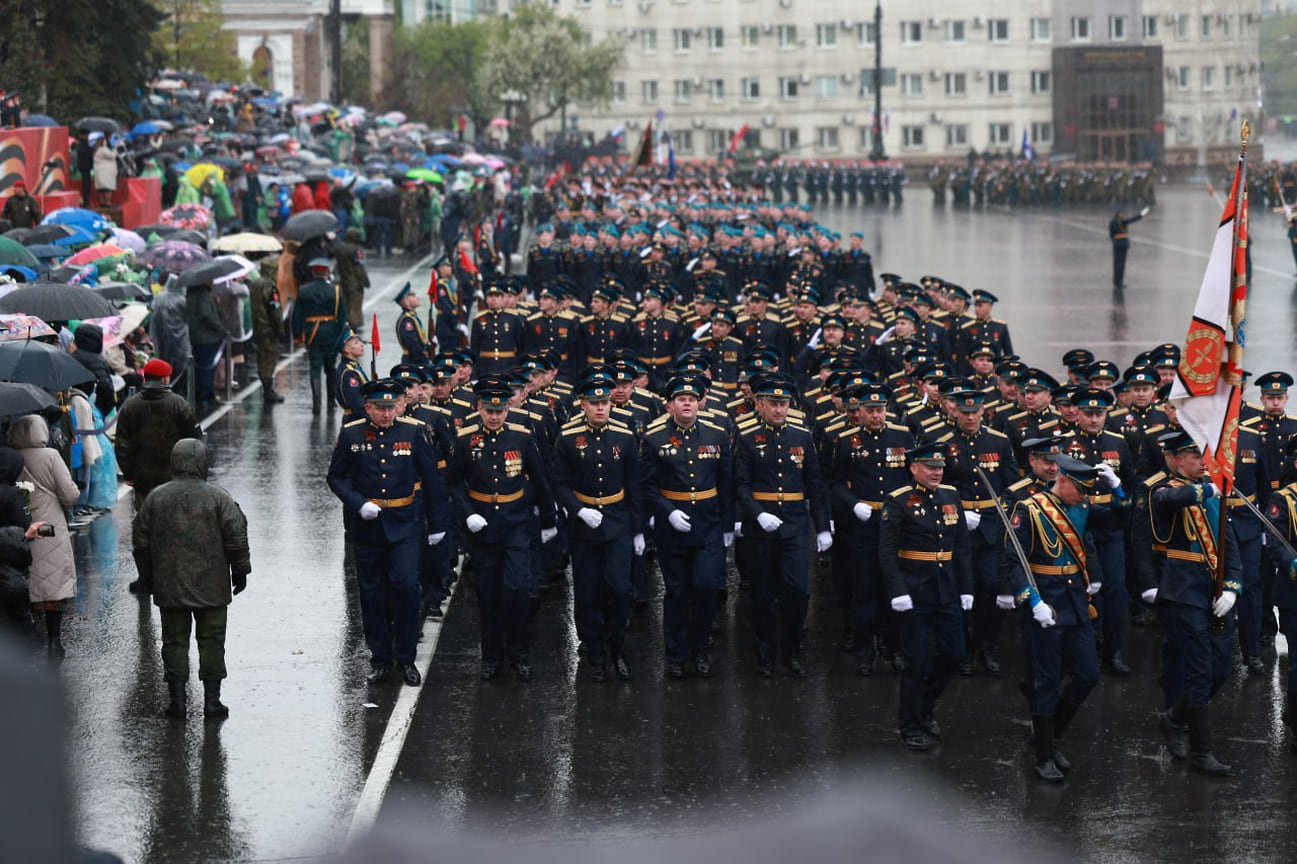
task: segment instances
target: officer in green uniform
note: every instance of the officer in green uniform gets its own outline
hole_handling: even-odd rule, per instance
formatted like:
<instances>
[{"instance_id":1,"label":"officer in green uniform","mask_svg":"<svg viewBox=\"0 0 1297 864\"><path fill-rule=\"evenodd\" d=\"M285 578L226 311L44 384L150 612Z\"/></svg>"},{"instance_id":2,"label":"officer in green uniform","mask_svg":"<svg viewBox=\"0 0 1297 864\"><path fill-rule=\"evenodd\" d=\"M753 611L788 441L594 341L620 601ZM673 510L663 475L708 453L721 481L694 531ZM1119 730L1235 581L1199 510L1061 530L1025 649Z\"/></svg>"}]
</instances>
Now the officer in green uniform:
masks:
<instances>
[{"instance_id":1,"label":"officer in green uniform","mask_svg":"<svg viewBox=\"0 0 1297 864\"><path fill-rule=\"evenodd\" d=\"M307 349L309 365L309 378L312 395L312 414L320 414L326 385L328 394L335 392L336 347L345 314L338 286L329 277L332 263L326 258L316 258L309 262L308 267L312 278L301 287L292 312L292 331L294 338L303 341ZM333 401L329 399L329 408L333 408ZM322 385L321 372L326 380Z\"/></svg>"}]
</instances>

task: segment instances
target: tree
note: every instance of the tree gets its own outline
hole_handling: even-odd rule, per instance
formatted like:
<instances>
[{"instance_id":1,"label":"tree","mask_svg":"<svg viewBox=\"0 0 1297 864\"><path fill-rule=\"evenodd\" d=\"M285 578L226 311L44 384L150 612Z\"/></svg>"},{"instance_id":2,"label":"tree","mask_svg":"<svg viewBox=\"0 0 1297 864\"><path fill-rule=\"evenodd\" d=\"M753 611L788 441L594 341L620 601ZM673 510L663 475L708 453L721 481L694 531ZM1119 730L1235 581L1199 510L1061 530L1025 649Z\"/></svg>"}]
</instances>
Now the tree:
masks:
<instances>
[{"instance_id":1,"label":"tree","mask_svg":"<svg viewBox=\"0 0 1297 864\"><path fill-rule=\"evenodd\" d=\"M499 21L476 20L453 25L426 20L415 28L400 28L395 32L393 42L393 78L388 95L389 106L407 114L411 119L424 121L435 127L450 127L453 112L466 111L477 123L482 116L488 120L492 105L479 85L475 71L480 65L488 43L496 37Z\"/></svg>"},{"instance_id":2,"label":"tree","mask_svg":"<svg viewBox=\"0 0 1297 864\"><path fill-rule=\"evenodd\" d=\"M515 7L508 19L498 23L500 33L487 47L477 76L481 90L490 95L495 107L500 107L501 94L512 92L524 96L525 102L514 116L512 139L521 142L531 141L531 125L553 116L571 103L606 105L612 98L613 74L624 60L624 46L610 39L587 45L586 37L577 21L570 18L559 18L547 3L525 2Z\"/></svg>"},{"instance_id":3,"label":"tree","mask_svg":"<svg viewBox=\"0 0 1297 864\"><path fill-rule=\"evenodd\" d=\"M166 22L155 32L154 43L164 62L179 70L199 72L214 81L243 83L249 73L247 65L238 59L235 33L222 28L223 14L220 0L153 0L160 4L166 15Z\"/></svg>"}]
</instances>

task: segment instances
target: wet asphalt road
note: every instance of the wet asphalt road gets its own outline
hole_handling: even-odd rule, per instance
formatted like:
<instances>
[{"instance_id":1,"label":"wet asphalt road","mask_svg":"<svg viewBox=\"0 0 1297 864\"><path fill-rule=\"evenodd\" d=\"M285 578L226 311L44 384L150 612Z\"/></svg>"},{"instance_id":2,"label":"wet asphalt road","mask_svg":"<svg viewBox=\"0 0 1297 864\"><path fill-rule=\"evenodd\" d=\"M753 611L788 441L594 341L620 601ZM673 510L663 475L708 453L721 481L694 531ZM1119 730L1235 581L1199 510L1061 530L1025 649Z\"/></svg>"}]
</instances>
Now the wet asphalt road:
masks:
<instances>
[{"instance_id":1,"label":"wet asphalt road","mask_svg":"<svg viewBox=\"0 0 1297 864\"><path fill-rule=\"evenodd\" d=\"M931 779L954 795L942 820L966 835L993 839L1014 831L1016 852L1033 852L1059 842L1081 860L1279 860L1293 858L1294 830L1288 815L1297 787L1278 712L1287 652L1261 680L1236 674L1216 704L1217 750L1236 770L1235 780L1208 783L1168 760L1153 725L1157 705L1155 633L1133 630L1126 653L1136 672L1127 682L1105 678L1070 731L1067 753L1078 766L1063 788L1047 788L1029 775L1026 709L1017 693L1016 636L1006 639L1007 675L956 680L938 714L947 734L941 748L917 758L902 752L894 730L896 680L889 670L863 682L833 645L837 635L823 580L816 578L810 625L811 678L760 680L752 663L745 594L732 590L714 680L663 681L658 609L634 625L635 682L591 685L579 667L566 587L551 588L534 623L535 682L477 682L476 613L469 585L459 585L381 814L380 832L419 822L572 836L599 829L619 840L788 812L860 781L873 790L915 790ZM213 479L232 490L249 517L254 568L249 589L231 608L225 724L165 721L156 613L130 596L129 500L76 536L80 588L67 638L70 762L79 799L74 820L82 841L137 862L302 860L332 850L343 840L400 687L365 688L366 659L353 606L342 585L340 511L322 480L338 418L312 418L300 359L278 376L289 403L266 411L256 393L212 424ZM1133 226L1125 293L1112 296L1106 210L977 212L932 208L926 189L910 188L904 208L885 211L827 209L819 218L841 231L864 230L878 267L914 279L930 273L998 294L1020 355L1056 373L1065 349L1083 345L1124 365L1143 347L1182 339L1220 209L1203 190L1165 191L1149 218ZM1254 284L1249 305L1248 366L1259 371L1297 366L1292 336L1297 292L1281 218L1254 210ZM393 293L405 262L371 263L384 342L379 368L396 363Z\"/></svg>"}]
</instances>

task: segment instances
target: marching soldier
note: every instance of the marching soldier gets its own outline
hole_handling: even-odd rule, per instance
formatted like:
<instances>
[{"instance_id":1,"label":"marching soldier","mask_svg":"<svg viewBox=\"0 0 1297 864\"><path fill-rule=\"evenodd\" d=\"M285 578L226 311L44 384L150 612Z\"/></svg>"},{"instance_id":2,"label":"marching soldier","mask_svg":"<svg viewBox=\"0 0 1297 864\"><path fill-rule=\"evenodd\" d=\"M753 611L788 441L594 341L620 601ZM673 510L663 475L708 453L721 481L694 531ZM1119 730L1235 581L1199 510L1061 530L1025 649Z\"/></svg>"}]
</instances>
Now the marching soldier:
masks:
<instances>
[{"instance_id":1,"label":"marching soldier","mask_svg":"<svg viewBox=\"0 0 1297 864\"><path fill-rule=\"evenodd\" d=\"M507 288L499 279L486 284L484 291L486 308L473 319L470 337L470 348L475 359L475 371L481 378L513 369L517 365L524 338L524 326L521 318L507 308L506 301Z\"/></svg>"},{"instance_id":2,"label":"marching soldier","mask_svg":"<svg viewBox=\"0 0 1297 864\"><path fill-rule=\"evenodd\" d=\"M1243 425L1254 430L1259 435L1259 459L1266 482L1257 492L1257 503L1264 513L1270 495L1278 489L1285 466L1285 454L1290 443L1297 434L1297 420L1285 413L1293 378L1285 372L1273 371L1257 377L1254 382L1261 392L1262 414L1244 421ZM1262 645L1273 645L1276 626L1272 610L1271 594L1276 574L1267 564L1262 573L1264 597L1262 603Z\"/></svg>"},{"instance_id":3,"label":"marching soldier","mask_svg":"<svg viewBox=\"0 0 1297 864\"><path fill-rule=\"evenodd\" d=\"M1024 460L1021 442L1029 438L1045 437L1055 433L1058 423L1058 414L1051 408L1052 392L1060 386L1055 379L1039 369L1027 369L1018 382L1024 410L1013 412L1007 412L1002 429L1012 442L1015 455L1020 461Z\"/></svg>"},{"instance_id":4,"label":"marching soldier","mask_svg":"<svg viewBox=\"0 0 1297 864\"><path fill-rule=\"evenodd\" d=\"M363 366L364 344L359 335L348 326L344 326L338 340L338 352L343 360L337 375L337 387L334 394L338 405L343 410L343 424L364 415L364 401L362 393L364 385L368 383L370 379Z\"/></svg>"},{"instance_id":5,"label":"marching soldier","mask_svg":"<svg viewBox=\"0 0 1297 864\"><path fill-rule=\"evenodd\" d=\"M1279 611L1280 629L1292 645L1297 638L1297 557L1293 557L1293 548L1297 543L1297 470L1293 469L1297 461L1297 453L1290 445L1285 462L1284 483L1270 496L1267 517L1288 543L1288 548L1268 537L1266 560L1280 575L1273 584L1271 599ZM1292 730L1297 723L1297 663L1288 663L1284 717L1286 725ZM1297 734L1290 733L1290 752L1297 754Z\"/></svg>"},{"instance_id":6,"label":"marching soldier","mask_svg":"<svg viewBox=\"0 0 1297 864\"><path fill-rule=\"evenodd\" d=\"M420 366L426 366L431 348L425 328L418 314L420 302L418 295L413 291L410 283L406 282L395 298L402 311L396 322L396 335L402 351L402 362Z\"/></svg>"},{"instance_id":7,"label":"marching soldier","mask_svg":"<svg viewBox=\"0 0 1297 864\"><path fill-rule=\"evenodd\" d=\"M963 614L973 609L973 575L969 563L969 537L957 491L940 483L945 463L942 446L934 443L911 449L906 455L912 481L890 492L884 500L880 526L880 560L892 610L899 614L900 641L905 667L901 677L898 718L902 742L909 750L928 751L942 733L935 716L936 704L965 655ZM935 657L929 657L929 638L935 640Z\"/></svg>"},{"instance_id":8,"label":"marching soldier","mask_svg":"<svg viewBox=\"0 0 1297 864\"><path fill-rule=\"evenodd\" d=\"M433 265L429 292L436 310L435 336L438 349L443 351L462 346L467 339L468 328L465 322L464 298L461 283L456 277L453 264L447 255L443 253Z\"/></svg>"},{"instance_id":9,"label":"marching soldier","mask_svg":"<svg viewBox=\"0 0 1297 864\"><path fill-rule=\"evenodd\" d=\"M631 319L629 326L631 347L635 349L638 359L649 371L651 385L657 390L663 383L667 369L674 361L682 346L686 335L678 320L664 312L664 304L669 300L670 286L659 280L653 280L643 287L642 310Z\"/></svg>"},{"instance_id":10,"label":"marching soldier","mask_svg":"<svg viewBox=\"0 0 1297 864\"><path fill-rule=\"evenodd\" d=\"M321 381L322 371L329 394L335 390L336 360L336 346L345 313L341 300L339 288L329 278L331 263L327 258L317 258L309 262L308 269L312 278L301 287L292 311L292 331L294 338L302 340L306 346L309 360L308 374L312 395L312 414L320 414L325 389ZM329 400L330 409L334 403Z\"/></svg>"}]
</instances>

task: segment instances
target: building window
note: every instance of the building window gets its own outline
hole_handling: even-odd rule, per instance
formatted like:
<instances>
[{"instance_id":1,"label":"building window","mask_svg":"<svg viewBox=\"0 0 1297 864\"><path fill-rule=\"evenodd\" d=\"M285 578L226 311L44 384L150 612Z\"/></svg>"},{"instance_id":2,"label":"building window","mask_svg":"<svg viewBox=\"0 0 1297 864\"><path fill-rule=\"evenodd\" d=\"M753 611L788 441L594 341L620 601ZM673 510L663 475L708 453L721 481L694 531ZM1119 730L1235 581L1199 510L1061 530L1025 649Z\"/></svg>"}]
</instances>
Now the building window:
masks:
<instances>
[{"instance_id":1,"label":"building window","mask_svg":"<svg viewBox=\"0 0 1297 864\"><path fill-rule=\"evenodd\" d=\"M1211 39L1212 19L1211 15L1205 14L1201 16L1201 36L1204 41Z\"/></svg>"},{"instance_id":2,"label":"building window","mask_svg":"<svg viewBox=\"0 0 1297 864\"><path fill-rule=\"evenodd\" d=\"M904 148L913 150L921 149L925 146L924 131L924 127L920 126L902 126L902 142Z\"/></svg>"},{"instance_id":3,"label":"building window","mask_svg":"<svg viewBox=\"0 0 1297 864\"><path fill-rule=\"evenodd\" d=\"M673 50L678 53L689 52L691 45L691 31L688 29L678 28L673 30Z\"/></svg>"},{"instance_id":4,"label":"building window","mask_svg":"<svg viewBox=\"0 0 1297 864\"><path fill-rule=\"evenodd\" d=\"M1224 77L1223 84L1226 89L1231 88L1233 81L1233 76L1234 68L1227 63L1224 67Z\"/></svg>"},{"instance_id":5,"label":"building window","mask_svg":"<svg viewBox=\"0 0 1297 864\"><path fill-rule=\"evenodd\" d=\"M1189 89L1190 83L1190 66L1180 66L1177 71L1176 80L1176 87L1180 90L1185 90Z\"/></svg>"},{"instance_id":6,"label":"building window","mask_svg":"<svg viewBox=\"0 0 1297 864\"><path fill-rule=\"evenodd\" d=\"M969 141L968 132L968 127L965 125L949 125L945 127L946 148L950 148L967 146Z\"/></svg>"},{"instance_id":7,"label":"building window","mask_svg":"<svg viewBox=\"0 0 1297 864\"><path fill-rule=\"evenodd\" d=\"M1071 23L1071 40L1075 42L1087 42L1091 40L1090 25L1090 18L1087 16L1075 16L1070 19Z\"/></svg>"},{"instance_id":8,"label":"building window","mask_svg":"<svg viewBox=\"0 0 1297 864\"><path fill-rule=\"evenodd\" d=\"M922 43L922 21L904 21L900 22L901 34L901 41L903 45L917 45Z\"/></svg>"},{"instance_id":9,"label":"building window","mask_svg":"<svg viewBox=\"0 0 1297 864\"><path fill-rule=\"evenodd\" d=\"M1109 37L1110 41L1125 41L1127 38L1127 18L1123 15L1114 15L1109 17L1108 21Z\"/></svg>"},{"instance_id":10,"label":"building window","mask_svg":"<svg viewBox=\"0 0 1297 864\"><path fill-rule=\"evenodd\" d=\"M988 22L988 40L993 43L1004 43L1009 41L1009 19L990 19Z\"/></svg>"},{"instance_id":11,"label":"building window","mask_svg":"<svg viewBox=\"0 0 1297 864\"><path fill-rule=\"evenodd\" d=\"M624 81L614 81L612 85L612 102L615 104L621 104L626 102L626 85Z\"/></svg>"},{"instance_id":12,"label":"building window","mask_svg":"<svg viewBox=\"0 0 1297 864\"><path fill-rule=\"evenodd\" d=\"M966 85L967 77L966 73L945 73L945 94L948 96L962 96L966 95Z\"/></svg>"},{"instance_id":13,"label":"building window","mask_svg":"<svg viewBox=\"0 0 1297 864\"><path fill-rule=\"evenodd\" d=\"M1031 74L1031 92L1036 95L1047 94L1051 92L1052 86L1052 73L1048 70L1034 70Z\"/></svg>"},{"instance_id":14,"label":"building window","mask_svg":"<svg viewBox=\"0 0 1297 864\"><path fill-rule=\"evenodd\" d=\"M706 29L707 46L707 50L712 51L721 51L724 47L724 32L722 28L715 27Z\"/></svg>"},{"instance_id":15,"label":"building window","mask_svg":"<svg viewBox=\"0 0 1297 864\"><path fill-rule=\"evenodd\" d=\"M711 101L723 101L725 98L725 83L724 79L714 78L706 81L708 97Z\"/></svg>"},{"instance_id":16,"label":"building window","mask_svg":"<svg viewBox=\"0 0 1297 864\"><path fill-rule=\"evenodd\" d=\"M992 145L1007 145L1012 143L1012 124L1006 123L991 123L989 126L989 143Z\"/></svg>"},{"instance_id":17,"label":"building window","mask_svg":"<svg viewBox=\"0 0 1297 864\"><path fill-rule=\"evenodd\" d=\"M816 24L816 45L820 48L829 48L837 46L837 23Z\"/></svg>"},{"instance_id":18,"label":"building window","mask_svg":"<svg viewBox=\"0 0 1297 864\"><path fill-rule=\"evenodd\" d=\"M1175 39L1183 41L1189 39L1189 16L1186 14L1178 14L1175 20Z\"/></svg>"},{"instance_id":19,"label":"building window","mask_svg":"<svg viewBox=\"0 0 1297 864\"><path fill-rule=\"evenodd\" d=\"M733 136L726 130L708 130L706 134L706 145L708 153L718 153L725 152L728 148L729 141Z\"/></svg>"},{"instance_id":20,"label":"building window","mask_svg":"<svg viewBox=\"0 0 1297 864\"><path fill-rule=\"evenodd\" d=\"M798 129L794 128L783 128L779 130L780 144L779 149L784 150L791 150L796 149L800 146L799 133Z\"/></svg>"},{"instance_id":21,"label":"building window","mask_svg":"<svg viewBox=\"0 0 1297 864\"><path fill-rule=\"evenodd\" d=\"M673 144L674 148L677 152L686 153L692 152L694 148L693 141L693 133L691 129L672 132Z\"/></svg>"},{"instance_id":22,"label":"building window","mask_svg":"<svg viewBox=\"0 0 1297 864\"><path fill-rule=\"evenodd\" d=\"M839 93L838 86L839 81L837 75L822 75L816 77L816 98L821 99L836 99Z\"/></svg>"},{"instance_id":23,"label":"building window","mask_svg":"<svg viewBox=\"0 0 1297 864\"><path fill-rule=\"evenodd\" d=\"M965 21L961 19L947 19L944 23L945 42L950 43L963 43L966 41L965 28Z\"/></svg>"},{"instance_id":24,"label":"building window","mask_svg":"<svg viewBox=\"0 0 1297 864\"><path fill-rule=\"evenodd\" d=\"M740 95L742 100L756 100L760 98L760 79L755 77L741 78L740 87Z\"/></svg>"},{"instance_id":25,"label":"building window","mask_svg":"<svg viewBox=\"0 0 1297 864\"><path fill-rule=\"evenodd\" d=\"M1214 66L1204 66L1201 70L1202 91L1210 91L1214 89Z\"/></svg>"},{"instance_id":26,"label":"building window","mask_svg":"<svg viewBox=\"0 0 1297 864\"><path fill-rule=\"evenodd\" d=\"M1031 141L1033 145L1048 144L1052 144L1053 125L1052 122L1033 122L1031 125Z\"/></svg>"},{"instance_id":27,"label":"building window","mask_svg":"<svg viewBox=\"0 0 1297 864\"><path fill-rule=\"evenodd\" d=\"M1220 20L1220 33L1222 38L1227 39L1231 37L1231 19L1230 14L1226 13Z\"/></svg>"},{"instance_id":28,"label":"building window","mask_svg":"<svg viewBox=\"0 0 1297 864\"><path fill-rule=\"evenodd\" d=\"M776 30L777 36L777 44L782 49L788 49L795 48L797 44L797 29L795 25L779 25Z\"/></svg>"},{"instance_id":29,"label":"building window","mask_svg":"<svg viewBox=\"0 0 1297 864\"><path fill-rule=\"evenodd\" d=\"M860 151L869 152L873 150L874 140L872 122L859 128L859 143L858 148Z\"/></svg>"},{"instance_id":30,"label":"building window","mask_svg":"<svg viewBox=\"0 0 1297 864\"><path fill-rule=\"evenodd\" d=\"M658 83L655 79L641 82L641 96L643 104L656 104L658 101Z\"/></svg>"},{"instance_id":31,"label":"building window","mask_svg":"<svg viewBox=\"0 0 1297 864\"><path fill-rule=\"evenodd\" d=\"M819 150L836 150L840 149L840 144L839 129L836 127L818 127L816 130L816 145Z\"/></svg>"},{"instance_id":32,"label":"building window","mask_svg":"<svg viewBox=\"0 0 1297 864\"><path fill-rule=\"evenodd\" d=\"M1142 17L1142 37L1145 39L1156 39L1158 36L1158 28L1159 20L1156 15L1146 15Z\"/></svg>"},{"instance_id":33,"label":"building window","mask_svg":"<svg viewBox=\"0 0 1297 864\"><path fill-rule=\"evenodd\" d=\"M656 53L657 49L657 32L654 28L641 31L641 45L643 53Z\"/></svg>"},{"instance_id":34,"label":"building window","mask_svg":"<svg viewBox=\"0 0 1297 864\"><path fill-rule=\"evenodd\" d=\"M676 103L688 103L690 100L692 87L690 79L676 79L673 83L673 98Z\"/></svg>"},{"instance_id":35,"label":"building window","mask_svg":"<svg viewBox=\"0 0 1297 864\"><path fill-rule=\"evenodd\" d=\"M1033 42L1049 42L1052 38L1052 20L1047 17L1034 17L1030 19L1030 37Z\"/></svg>"},{"instance_id":36,"label":"building window","mask_svg":"<svg viewBox=\"0 0 1297 864\"><path fill-rule=\"evenodd\" d=\"M922 96L923 92L923 79L922 75L913 73L904 73L900 75L900 91L903 96L914 97Z\"/></svg>"},{"instance_id":37,"label":"building window","mask_svg":"<svg viewBox=\"0 0 1297 864\"><path fill-rule=\"evenodd\" d=\"M740 40L741 47L748 49L758 48L759 44L760 28L755 25L744 25L739 28Z\"/></svg>"},{"instance_id":38,"label":"building window","mask_svg":"<svg viewBox=\"0 0 1297 864\"><path fill-rule=\"evenodd\" d=\"M796 99L798 95L799 80L797 76L784 76L779 78L779 95L781 99Z\"/></svg>"},{"instance_id":39,"label":"building window","mask_svg":"<svg viewBox=\"0 0 1297 864\"><path fill-rule=\"evenodd\" d=\"M877 30L876 25L872 22L861 23L857 28L858 40L858 45L873 47L877 40Z\"/></svg>"},{"instance_id":40,"label":"building window","mask_svg":"<svg viewBox=\"0 0 1297 864\"><path fill-rule=\"evenodd\" d=\"M989 87L989 93L992 95L1002 95L1010 93L1010 73L1007 71L993 71L988 73Z\"/></svg>"}]
</instances>

